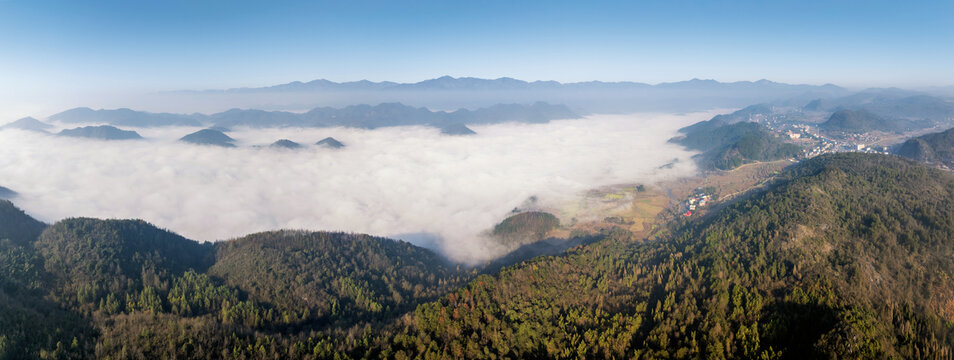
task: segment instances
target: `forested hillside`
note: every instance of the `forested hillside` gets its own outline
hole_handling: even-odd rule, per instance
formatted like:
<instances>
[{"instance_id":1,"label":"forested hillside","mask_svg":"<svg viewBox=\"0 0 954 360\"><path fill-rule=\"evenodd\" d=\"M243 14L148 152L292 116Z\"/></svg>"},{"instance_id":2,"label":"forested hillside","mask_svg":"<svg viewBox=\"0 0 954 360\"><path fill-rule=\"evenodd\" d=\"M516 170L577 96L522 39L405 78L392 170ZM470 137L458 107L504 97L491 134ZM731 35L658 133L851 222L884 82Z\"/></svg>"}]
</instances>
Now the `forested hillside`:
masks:
<instances>
[{"instance_id":1,"label":"forested hillside","mask_svg":"<svg viewBox=\"0 0 954 360\"><path fill-rule=\"evenodd\" d=\"M249 294L249 298L273 308L276 315L263 318L260 323L274 323L272 327L288 327L320 329L332 326L347 328L359 323L392 318L411 310L418 303L435 299L465 281L467 275L432 252L404 242L355 234L291 231L277 231L250 235L240 239L216 244L216 263L209 271L209 275L226 280L225 284L241 289Z\"/></svg>"},{"instance_id":2,"label":"forested hillside","mask_svg":"<svg viewBox=\"0 0 954 360\"><path fill-rule=\"evenodd\" d=\"M695 158L700 167L708 169L730 170L743 164L758 161L768 161L794 157L800 154L801 148L797 145L783 141L766 129L763 125L752 122L739 122L728 124L716 117L711 120L695 124L680 130L683 135L672 139L670 141L684 146L689 149L703 151Z\"/></svg>"},{"instance_id":3,"label":"forested hillside","mask_svg":"<svg viewBox=\"0 0 954 360\"><path fill-rule=\"evenodd\" d=\"M827 121L819 124L820 128L832 131L840 131L850 133L864 133L872 131L900 132L913 126L911 121L899 119L891 119L885 118L864 110L843 110L834 111Z\"/></svg>"},{"instance_id":4,"label":"forested hillside","mask_svg":"<svg viewBox=\"0 0 954 360\"><path fill-rule=\"evenodd\" d=\"M896 151L898 155L910 158L919 161L934 165L941 164L950 167L954 166L954 129L948 129L948 130L936 133L927 134L910 139L904 142Z\"/></svg>"},{"instance_id":5,"label":"forested hillside","mask_svg":"<svg viewBox=\"0 0 954 360\"><path fill-rule=\"evenodd\" d=\"M212 262L211 246L186 239L178 235L155 227L141 220L103 220L84 218L74 218L57 222L42 233L35 245L36 250L45 259L45 268L53 278L54 284L53 299L86 312L101 310L107 313L117 313L128 307L132 310L156 309L159 305L153 295L169 288L174 279L191 270L204 271Z\"/></svg>"},{"instance_id":6,"label":"forested hillside","mask_svg":"<svg viewBox=\"0 0 954 360\"><path fill-rule=\"evenodd\" d=\"M474 274L447 263L432 252L393 240L352 234L291 231L261 233L213 245L196 242L138 220L66 219L48 227L26 215L6 200L0 204L0 328L0 358L151 358L170 356L203 359L229 353L241 357L261 357L264 353L303 354L326 348L325 356L335 352L326 338L332 335L340 339L364 330L374 323L387 323L415 308L420 303L433 300L459 286ZM275 342L285 343L279 351ZM294 353L286 345L299 348Z\"/></svg>"},{"instance_id":7,"label":"forested hillside","mask_svg":"<svg viewBox=\"0 0 954 360\"><path fill-rule=\"evenodd\" d=\"M19 209L10 201L0 199L0 239L8 239L18 244L23 244L35 241L41 232L46 228L46 224L34 219Z\"/></svg>"},{"instance_id":8,"label":"forested hillside","mask_svg":"<svg viewBox=\"0 0 954 360\"><path fill-rule=\"evenodd\" d=\"M954 286L950 275L954 272L954 209L954 177L893 157L842 153L809 160L790 171L772 189L735 204L705 219L674 224L670 232L643 244L622 233L611 234L608 239L562 256L539 258L492 276L484 276L437 302L423 305L393 334L382 338L379 349L388 356L465 357L654 358L913 358L951 356Z\"/></svg>"},{"instance_id":9,"label":"forested hillside","mask_svg":"<svg viewBox=\"0 0 954 360\"><path fill-rule=\"evenodd\" d=\"M50 226L36 240L0 241L0 358L399 358L750 358L769 359L838 358L950 358L954 335L954 176L893 156L847 153L817 157L788 168L769 187L701 217L676 220L644 240L620 229L601 234L602 240L577 246L560 255L539 257L479 276L444 263L434 254L406 243L362 235L292 231L266 232L212 245L196 243L139 221L69 219ZM549 228L553 220L543 215L525 216L529 223ZM19 210L3 212L1 221L27 221ZM516 222L501 224L503 232Z\"/></svg>"}]
</instances>

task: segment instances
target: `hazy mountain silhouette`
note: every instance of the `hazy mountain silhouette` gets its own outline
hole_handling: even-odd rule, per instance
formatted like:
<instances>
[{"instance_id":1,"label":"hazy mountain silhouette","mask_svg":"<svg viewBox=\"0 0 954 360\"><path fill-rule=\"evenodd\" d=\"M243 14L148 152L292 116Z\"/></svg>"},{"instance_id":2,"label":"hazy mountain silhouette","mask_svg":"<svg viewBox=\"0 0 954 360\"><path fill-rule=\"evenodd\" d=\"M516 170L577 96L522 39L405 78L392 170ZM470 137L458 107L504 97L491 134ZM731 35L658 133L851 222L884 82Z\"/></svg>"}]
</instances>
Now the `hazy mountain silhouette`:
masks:
<instances>
[{"instance_id":1,"label":"hazy mountain silhouette","mask_svg":"<svg viewBox=\"0 0 954 360\"><path fill-rule=\"evenodd\" d=\"M43 122L31 117L25 117L2 126L0 126L0 130L7 129L17 129L41 132L46 132L54 126Z\"/></svg>"},{"instance_id":2,"label":"hazy mountain silhouette","mask_svg":"<svg viewBox=\"0 0 954 360\"><path fill-rule=\"evenodd\" d=\"M338 83L322 79L306 82L299 81L267 87L196 91L183 91L166 94L188 96L192 99L199 97L229 101L228 96L241 94L243 99L263 99L256 101L279 105L284 100L288 105L335 106L349 105L355 102L372 103L399 102L410 105L439 109L480 108L502 103L532 103L538 101L564 104L575 111L585 113L622 113L638 111L697 111L718 108L728 108L801 97L805 102L815 98L831 98L847 95L849 91L834 85L792 85L765 80L724 83L712 80L693 79L686 81L655 84L632 82L608 82L594 81L570 83L551 81L526 81L510 78L487 79L444 76L414 83L377 82L365 81ZM276 100L275 94L281 94L283 98Z\"/></svg>"},{"instance_id":3,"label":"hazy mountain silhouette","mask_svg":"<svg viewBox=\"0 0 954 360\"><path fill-rule=\"evenodd\" d=\"M104 109L94 110L84 107L72 109L50 116L48 120L66 123L100 123L121 126L144 127L167 126L201 126L200 115L188 115L164 113L155 113L136 111L130 109L124 108L109 110Z\"/></svg>"},{"instance_id":4,"label":"hazy mountain silhouette","mask_svg":"<svg viewBox=\"0 0 954 360\"><path fill-rule=\"evenodd\" d=\"M273 148L296 149L301 148L300 144L290 140L286 139L281 139L272 143L269 147Z\"/></svg>"},{"instance_id":5,"label":"hazy mountain silhouette","mask_svg":"<svg viewBox=\"0 0 954 360\"><path fill-rule=\"evenodd\" d=\"M100 126L89 126L63 130L58 135L62 136L77 137L105 140L126 140L143 139L136 131L123 130L107 125L102 125Z\"/></svg>"},{"instance_id":6,"label":"hazy mountain silhouette","mask_svg":"<svg viewBox=\"0 0 954 360\"><path fill-rule=\"evenodd\" d=\"M321 146L332 148L336 149L345 147L345 145L339 141L332 137L328 137L326 138L321 140L316 143L316 145Z\"/></svg>"},{"instance_id":7,"label":"hazy mountain silhouette","mask_svg":"<svg viewBox=\"0 0 954 360\"><path fill-rule=\"evenodd\" d=\"M941 98L917 92L893 88L886 89L869 89L844 97L828 99L816 99L805 105L803 109L809 111L815 111L834 112L840 110L863 110L883 118L913 121L912 126L927 127L938 125L954 125L954 103Z\"/></svg>"},{"instance_id":8,"label":"hazy mountain silhouette","mask_svg":"<svg viewBox=\"0 0 954 360\"><path fill-rule=\"evenodd\" d=\"M552 120L580 118L577 114L564 105L537 102L530 104L502 104L474 110L463 109L451 112L433 111L426 108L409 106L399 103L383 103L376 105L352 105L341 108L319 107L303 113L249 109L234 109L209 115L199 114L184 115L163 113L159 114L124 109L110 110L92 110L88 108L77 108L54 115L49 119L67 123L99 122L120 126L193 126L212 125L210 129L226 132L236 126L263 128L278 127L332 127L336 126L371 129L390 126L427 125L446 123L490 123L513 122L544 123Z\"/></svg>"},{"instance_id":9,"label":"hazy mountain silhouette","mask_svg":"<svg viewBox=\"0 0 954 360\"><path fill-rule=\"evenodd\" d=\"M353 105L338 109L327 107L316 108L301 114L277 111L247 110L232 109L226 112L211 115L207 118L218 126L231 127L238 126L261 127L331 127L336 126L371 129L392 126L427 125L446 123L490 123L513 122L544 123L552 120L576 118L580 117L565 106L538 102L530 105L513 104L501 105L474 110L459 110L452 112L432 111L425 108L408 106L400 103L384 103L376 105Z\"/></svg>"}]
</instances>

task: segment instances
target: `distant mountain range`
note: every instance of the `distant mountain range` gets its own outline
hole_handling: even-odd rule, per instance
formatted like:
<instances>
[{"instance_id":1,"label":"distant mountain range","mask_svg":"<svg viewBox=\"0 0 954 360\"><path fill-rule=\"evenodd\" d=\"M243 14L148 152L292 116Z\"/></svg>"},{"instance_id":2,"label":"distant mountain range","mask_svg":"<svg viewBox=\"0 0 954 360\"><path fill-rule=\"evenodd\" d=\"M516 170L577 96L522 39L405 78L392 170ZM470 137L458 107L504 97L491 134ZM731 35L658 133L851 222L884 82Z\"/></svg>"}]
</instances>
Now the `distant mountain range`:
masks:
<instances>
[{"instance_id":1,"label":"distant mountain range","mask_svg":"<svg viewBox=\"0 0 954 360\"><path fill-rule=\"evenodd\" d=\"M860 110L892 120L902 120L918 122L925 124L954 124L954 103L950 100L917 92L892 88L888 89L870 89L840 98L817 99L810 102L802 109L809 111L835 112L839 110Z\"/></svg>"},{"instance_id":2,"label":"distant mountain range","mask_svg":"<svg viewBox=\"0 0 954 360\"><path fill-rule=\"evenodd\" d=\"M909 129L913 126L912 122L904 119L888 119L863 109L855 110L842 109L835 112L830 116L828 120L818 125L823 129L831 131L840 131L854 133L863 133L871 131L898 132Z\"/></svg>"},{"instance_id":3,"label":"distant mountain range","mask_svg":"<svg viewBox=\"0 0 954 360\"><path fill-rule=\"evenodd\" d=\"M701 122L688 127L683 132L699 128L711 128L743 122L776 123L809 123L827 131L849 133L862 133L876 131L900 133L937 127L944 128L954 126L954 101L948 99L918 92L892 88L888 89L868 89L845 96L829 98L821 98L801 103L797 98L748 106L732 113L717 115L710 120Z\"/></svg>"},{"instance_id":4,"label":"distant mountain range","mask_svg":"<svg viewBox=\"0 0 954 360\"><path fill-rule=\"evenodd\" d=\"M249 109L234 109L210 115L198 114L185 115L136 111L128 109L102 110L93 110L86 108L73 109L51 116L51 120L67 123L101 123L119 126L132 126L145 127L178 125L195 126L212 125L216 128L229 128L237 126L260 127L331 127L338 126L371 129L382 127L409 125L423 125L441 128L451 124L483 124L509 122L542 123L559 119L572 119L581 117L564 106L537 102L530 104L501 104L475 110L460 109L452 112L432 111L425 108L408 106L398 103L384 103L377 105L356 105L339 108L322 107L303 113Z\"/></svg>"},{"instance_id":5,"label":"distant mountain range","mask_svg":"<svg viewBox=\"0 0 954 360\"><path fill-rule=\"evenodd\" d=\"M821 86L784 84L763 79L756 81L744 81L724 83L709 79L693 79L686 81L653 84L623 81L617 82L589 81L585 82L563 83L555 81L534 81L530 82L507 77L492 79L443 76L438 78L411 83L359 81L349 82L337 82L321 79L305 82L296 81L272 86L252 88L237 88L221 90L187 91L184 92L203 93L229 92L234 93L265 92L290 92L336 90L354 91L359 90L424 90L456 91L461 90L497 91L506 90L548 90L557 89L580 90L596 90L611 89L618 90L641 89L676 90L739 90L770 89L783 91L824 89L829 91L842 89L829 83Z\"/></svg>"},{"instance_id":6,"label":"distant mountain range","mask_svg":"<svg viewBox=\"0 0 954 360\"><path fill-rule=\"evenodd\" d=\"M206 101L241 107L268 107L275 109L312 108L318 106L344 106L356 103L378 103L399 102L413 106L437 109L481 108L501 103L530 103L540 101L563 104L579 113L622 113L642 111L680 112L739 107L751 104L795 98L803 99L802 103L818 98L828 98L848 95L850 91L834 85L796 85L773 82L768 80L729 82L696 79L651 85L637 82L609 82L595 81L568 83L552 81L525 81L506 77L495 79L444 76L439 78L412 83L357 81L340 83L322 79L305 82L298 81L266 87L172 92L160 94L169 98L193 102Z\"/></svg>"},{"instance_id":7,"label":"distant mountain range","mask_svg":"<svg viewBox=\"0 0 954 360\"><path fill-rule=\"evenodd\" d=\"M123 108L112 110L95 110L88 108L83 107L71 109L51 116L47 120L70 124L71 123L101 123L119 126L144 127L163 126L201 126L202 122L197 119L195 115L187 115L163 113L150 113L131 110L132 109Z\"/></svg>"}]
</instances>

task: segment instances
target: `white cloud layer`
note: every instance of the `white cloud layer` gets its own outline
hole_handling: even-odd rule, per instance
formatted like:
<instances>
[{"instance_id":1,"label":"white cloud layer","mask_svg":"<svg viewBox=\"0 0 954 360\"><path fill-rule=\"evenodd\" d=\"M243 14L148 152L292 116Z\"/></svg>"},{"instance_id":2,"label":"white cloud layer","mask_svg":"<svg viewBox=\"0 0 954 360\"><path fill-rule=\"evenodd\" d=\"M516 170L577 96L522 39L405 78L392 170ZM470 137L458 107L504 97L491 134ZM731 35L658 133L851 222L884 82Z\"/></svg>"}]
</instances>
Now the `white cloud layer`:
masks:
<instances>
[{"instance_id":1,"label":"white cloud layer","mask_svg":"<svg viewBox=\"0 0 954 360\"><path fill-rule=\"evenodd\" d=\"M230 135L238 140L239 149L188 145L174 141L198 128L136 129L147 141L102 141L56 137L13 130L0 131L0 184L20 193L16 204L41 220L53 222L66 217L140 218L193 239L207 241L228 239L259 231L287 228L357 232L385 236L426 233L438 235L437 249L454 260L477 263L500 253L479 235L503 219L531 195L552 206L571 200L586 189L623 182L651 182L695 172L689 152L666 142L681 127L710 117L709 112L684 115L648 114L601 116L539 124L502 124L472 127L480 135L467 137L440 136L435 128L402 127L367 130L339 128L321 129L236 129ZM250 147L266 145L283 137L309 146L297 151ZM348 146L337 151L310 145L327 136L333 136ZM675 158L682 159L673 169L658 169Z\"/></svg>"}]
</instances>

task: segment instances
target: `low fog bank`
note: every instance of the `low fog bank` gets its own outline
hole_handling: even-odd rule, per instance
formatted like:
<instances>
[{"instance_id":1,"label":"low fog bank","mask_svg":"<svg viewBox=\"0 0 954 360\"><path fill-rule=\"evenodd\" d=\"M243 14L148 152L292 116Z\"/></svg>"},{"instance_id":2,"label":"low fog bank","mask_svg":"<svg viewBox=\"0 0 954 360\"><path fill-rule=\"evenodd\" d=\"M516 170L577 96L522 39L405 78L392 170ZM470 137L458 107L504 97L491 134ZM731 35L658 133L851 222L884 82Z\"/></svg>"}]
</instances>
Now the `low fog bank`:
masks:
<instances>
[{"instance_id":1,"label":"low fog bank","mask_svg":"<svg viewBox=\"0 0 954 360\"><path fill-rule=\"evenodd\" d=\"M436 128L400 127L366 130L339 128L311 129L236 129L228 134L237 140L238 149L189 145L175 141L198 128L135 128L146 140L104 141L68 138L14 130L0 131L0 184L18 191L17 205L48 223L67 217L140 218L197 240L210 241L228 239L259 231L287 228L357 232L401 238L437 249L453 260L470 263L488 260L502 253L480 234L506 217L510 211L535 195L542 206L568 201L590 188L625 182L651 182L694 173L692 153L666 142L680 127L712 117L712 112L683 115L648 114L600 116L538 124L501 124L473 127L478 136L441 136ZM262 147L282 137L310 146L297 150ZM310 145L330 135L348 146L338 151ZM683 160L670 170L658 168L676 158Z\"/></svg>"}]
</instances>

